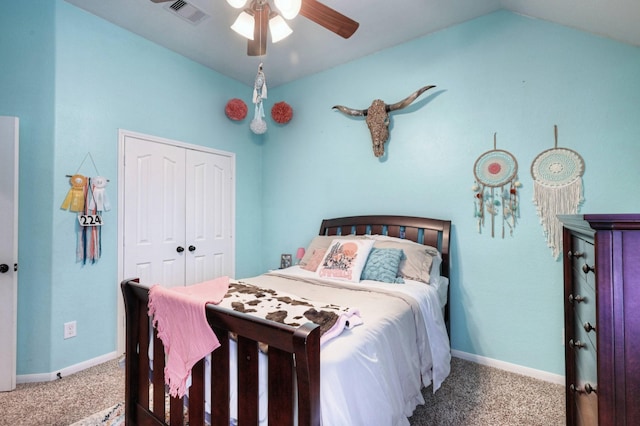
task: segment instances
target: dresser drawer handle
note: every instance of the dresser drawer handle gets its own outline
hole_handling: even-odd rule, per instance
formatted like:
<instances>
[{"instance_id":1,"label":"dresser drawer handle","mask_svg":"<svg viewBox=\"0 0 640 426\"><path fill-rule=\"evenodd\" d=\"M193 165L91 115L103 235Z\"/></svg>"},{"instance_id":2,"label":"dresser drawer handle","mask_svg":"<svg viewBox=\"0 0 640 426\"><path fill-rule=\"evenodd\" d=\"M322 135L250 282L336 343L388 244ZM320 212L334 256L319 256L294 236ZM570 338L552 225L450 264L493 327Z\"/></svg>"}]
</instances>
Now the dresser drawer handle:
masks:
<instances>
[{"instance_id":1,"label":"dresser drawer handle","mask_svg":"<svg viewBox=\"0 0 640 426\"><path fill-rule=\"evenodd\" d=\"M567 255L569 259L570 258L577 258L584 257L584 253L582 252L576 252L568 251Z\"/></svg>"},{"instance_id":2,"label":"dresser drawer handle","mask_svg":"<svg viewBox=\"0 0 640 426\"><path fill-rule=\"evenodd\" d=\"M570 294L568 300L569 298L569 301L572 305L575 301L577 303L586 302L586 297L584 297L580 295L573 296L573 294Z\"/></svg>"},{"instance_id":3,"label":"dresser drawer handle","mask_svg":"<svg viewBox=\"0 0 640 426\"><path fill-rule=\"evenodd\" d=\"M575 385L571 384L570 386L570 390L574 392L581 393L591 394L592 393L597 393L597 391L595 387L588 383L586 383L583 388L577 387Z\"/></svg>"},{"instance_id":4,"label":"dresser drawer handle","mask_svg":"<svg viewBox=\"0 0 640 426\"><path fill-rule=\"evenodd\" d=\"M575 341L572 339L569 340L569 345L571 348L578 349L584 348L587 345L579 340Z\"/></svg>"},{"instance_id":5,"label":"dresser drawer handle","mask_svg":"<svg viewBox=\"0 0 640 426\"><path fill-rule=\"evenodd\" d=\"M583 272L586 274L588 274L590 272L595 272L595 266L589 266L589 265L585 263L582 268Z\"/></svg>"},{"instance_id":6,"label":"dresser drawer handle","mask_svg":"<svg viewBox=\"0 0 640 426\"><path fill-rule=\"evenodd\" d=\"M595 327L588 322L585 322L583 325L583 327L587 333L588 332L595 331L596 329L596 327Z\"/></svg>"}]
</instances>

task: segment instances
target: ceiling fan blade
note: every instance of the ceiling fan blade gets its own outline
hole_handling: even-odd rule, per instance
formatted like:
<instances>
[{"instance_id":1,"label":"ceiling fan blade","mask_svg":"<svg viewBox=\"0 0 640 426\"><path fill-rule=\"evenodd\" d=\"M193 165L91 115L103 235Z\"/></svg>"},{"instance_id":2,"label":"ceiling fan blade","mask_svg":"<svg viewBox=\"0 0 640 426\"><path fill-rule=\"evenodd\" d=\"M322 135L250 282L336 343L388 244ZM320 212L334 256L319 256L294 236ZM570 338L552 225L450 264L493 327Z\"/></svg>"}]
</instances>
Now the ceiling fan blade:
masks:
<instances>
[{"instance_id":1,"label":"ceiling fan blade","mask_svg":"<svg viewBox=\"0 0 640 426\"><path fill-rule=\"evenodd\" d=\"M270 9L268 4L258 5L259 2L254 2L254 40L248 40L247 53L248 56L262 56L266 54L267 36Z\"/></svg>"},{"instance_id":2,"label":"ceiling fan blade","mask_svg":"<svg viewBox=\"0 0 640 426\"><path fill-rule=\"evenodd\" d=\"M346 39L353 35L359 26L359 23L353 20L331 8L315 0L302 0L300 12L300 15L304 16L314 22L337 34Z\"/></svg>"}]
</instances>

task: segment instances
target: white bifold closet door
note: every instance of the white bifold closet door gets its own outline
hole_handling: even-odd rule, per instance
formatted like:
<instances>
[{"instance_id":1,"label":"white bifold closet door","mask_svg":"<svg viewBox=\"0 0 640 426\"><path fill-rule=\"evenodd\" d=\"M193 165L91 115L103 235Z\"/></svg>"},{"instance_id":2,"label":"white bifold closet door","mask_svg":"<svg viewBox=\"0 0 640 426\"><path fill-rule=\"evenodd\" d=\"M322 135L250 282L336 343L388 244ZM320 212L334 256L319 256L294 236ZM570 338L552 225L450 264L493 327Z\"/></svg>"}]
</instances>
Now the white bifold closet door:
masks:
<instances>
[{"instance_id":1,"label":"white bifold closet door","mask_svg":"<svg viewBox=\"0 0 640 426\"><path fill-rule=\"evenodd\" d=\"M232 154L211 152L163 142L139 135L124 135L124 187L123 266L124 278L140 278L141 283L147 285L160 284L168 287L188 285L225 275L234 276L233 216L234 212L234 158Z\"/></svg>"}]
</instances>

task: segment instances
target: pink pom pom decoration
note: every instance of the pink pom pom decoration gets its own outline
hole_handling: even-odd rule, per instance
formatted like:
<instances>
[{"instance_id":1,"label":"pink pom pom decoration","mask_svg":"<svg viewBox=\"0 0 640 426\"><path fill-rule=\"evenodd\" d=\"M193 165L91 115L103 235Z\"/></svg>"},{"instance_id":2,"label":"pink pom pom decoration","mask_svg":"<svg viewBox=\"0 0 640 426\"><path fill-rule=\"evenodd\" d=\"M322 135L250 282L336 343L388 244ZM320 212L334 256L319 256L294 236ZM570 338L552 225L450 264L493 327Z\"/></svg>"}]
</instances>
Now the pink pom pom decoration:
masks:
<instances>
[{"instance_id":1,"label":"pink pom pom decoration","mask_svg":"<svg viewBox=\"0 0 640 426\"><path fill-rule=\"evenodd\" d=\"M229 100L225 108L225 112L228 118L232 120L237 121L243 120L246 117L248 110L247 106L243 100L236 98L232 98L234 99Z\"/></svg>"},{"instance_id":2,"label":"pink pom pom decoration","mask_svg":"<svg viewBox=\"0 0 640 426\"><path fill-rule=\"evenodd\" d=\"M283 101L277 103L273 105L271 112L272 117L275 122L279 124L285 124L289 122L292 118L293 112L292 107L288 104Z\"/></svg>"}]
</instances>

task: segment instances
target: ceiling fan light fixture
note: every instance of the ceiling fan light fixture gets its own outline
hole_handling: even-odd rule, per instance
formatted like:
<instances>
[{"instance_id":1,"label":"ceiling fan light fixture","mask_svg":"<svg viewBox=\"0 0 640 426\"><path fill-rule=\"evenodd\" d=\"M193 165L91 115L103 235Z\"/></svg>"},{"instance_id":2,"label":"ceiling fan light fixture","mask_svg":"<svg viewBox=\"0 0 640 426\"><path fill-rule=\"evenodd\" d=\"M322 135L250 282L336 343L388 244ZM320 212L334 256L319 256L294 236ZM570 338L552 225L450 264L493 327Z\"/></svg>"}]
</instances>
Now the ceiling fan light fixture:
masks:
<instances>
[{"instance_id":1,"label":"ceiling fan light fixture","mask_svg":"<svg viewBox=\"0 0 640 426\"><path fill-rule=\"evenodd\" d=\"M290 20L296 17L300 11L301 5L301 0L275 0L274 2L276 7L277 7L281 14L284 18Z\"/></svg>"},{"instance_id":2,"label":"ceiling fan light fixture","mask_svg":"<svg viewBox=\"0 0 640 426\"><path fill-rule=\"evenodd\" d=\"M272 43L276 43L281 40L289 36L293 32L292 30L281 16L277 14L271 18L269 22L269 28L270 30Z\"/></svg>"},{"instance_id":3,"label":"ceiling fan light fixture","mask_svg":"<svg viewBox=\"0 0 640 426\"><path fill-rule=\"evenodd\" d=\"M237 9L244 7L246 3L246 0L227 0L228 4Z\"/></svg>"},{"instance_id":4,"label":"ceiling fan light fixture","mask_svg":"<svg viewBox=\"0 0 640 426\"><path fill-rule=\"evenodd\" d=\"M231 27L234 31L246 38L250 40L254 40L254 26L255 22L254 17L245 11L242 11L234 23Z\"/></svg>"}]
</instances>

